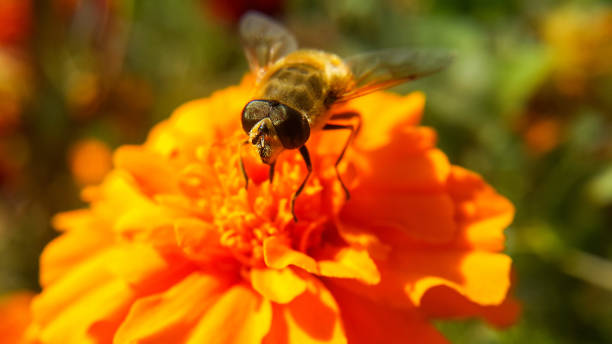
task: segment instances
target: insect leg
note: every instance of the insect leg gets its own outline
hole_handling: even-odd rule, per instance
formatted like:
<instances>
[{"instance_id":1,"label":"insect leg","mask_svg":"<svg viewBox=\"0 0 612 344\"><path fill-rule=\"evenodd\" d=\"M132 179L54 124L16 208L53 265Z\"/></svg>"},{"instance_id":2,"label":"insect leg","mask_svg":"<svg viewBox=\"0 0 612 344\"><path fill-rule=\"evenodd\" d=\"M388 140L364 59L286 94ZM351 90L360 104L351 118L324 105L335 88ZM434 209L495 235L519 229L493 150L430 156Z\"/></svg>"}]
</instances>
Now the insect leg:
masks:
<instances>
[{"instance_id":1,"label":"insect leg","mask_svg":"<svg viewBox=\"0 0 612 344\"><path fill-rule=\"evenodd\" d=\"M345 112L334 114L331 116L330 120L347 120L356 119L357 121L357 125L355 130L353 136L356 136L360 131L362 123L362 119L360 114L357 112L351 111L347 111L349 112Z\"/></svg>"},{"instance_id":2,"label":"insect leg","mask_svg":"<svg viewBox=\"0 0 612 344\"><path fill-rule=\"evenodd\" d=\"M298 220L295 214L294 208L296 199L302 191L312 171L312 165L310 159L309 153L305 145L299 148L299 151L306 165L308 172L306 176L301 184L294 194L291 201L291 212L293 216L294 222L297 222Z\"/></svg>"},{"instance_id":3,"label":"insect leg","mask_svg":"<svg viewBox=\"0 0 612 344\"><path fill-rule=\"evenodd\" d=\"M250 141L246 140L240 144L239 149L239 158L240 168L242 173L245 180L245 189L248 189L249 180L244 164L242 153L242 147L247 144L249 144L249 142Z\"/></svg>"},{"instance_id":4,"label":"insect leg","mask_svg":"<svg viewBox=\"0 0 612 344\"><path fill-rule=\"evenodd\" d=\"M351 132L335 164L335 168L338 179L345 193L346 200L350 199L350 194L348 189L342 180L339 173L338 166L342 159L350 143L354 137L359 132L361 125L361 117L358 113L354 112L348 112L337 114L332 116L331 119L348 119L357 118L358 122L356 126L349 124L344 125L338 124L326 124L323 128L323 130L333 130L346 129L351 131Z\"/></svg>"},{"instance_id":5,"label":"insect leg","mask_svg":"<svg viewBox=\"0 0 612 344\"><path fill-rule=\"evenodd\" d=\"M274 177L275 170L275 166L276 162L275 162L271 164L270 163L269 170L269 183L272 184Z\"/></svg>"}]
</instances>

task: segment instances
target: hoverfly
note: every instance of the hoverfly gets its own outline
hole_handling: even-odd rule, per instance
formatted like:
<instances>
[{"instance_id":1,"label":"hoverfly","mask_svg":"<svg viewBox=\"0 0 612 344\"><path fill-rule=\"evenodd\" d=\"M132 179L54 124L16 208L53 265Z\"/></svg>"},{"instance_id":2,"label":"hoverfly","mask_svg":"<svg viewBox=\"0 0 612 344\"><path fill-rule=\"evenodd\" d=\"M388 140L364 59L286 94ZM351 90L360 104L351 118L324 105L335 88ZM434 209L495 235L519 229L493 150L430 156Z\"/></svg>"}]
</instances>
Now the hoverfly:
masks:
<instances>
[{"instance_id":1,"label":"hoverfly","mask_svg":"<svg viewBox=\"0 0 612 344\"><path fill-rule=\"evenodd\" d=\"M332 114L331 108L335 104L437 72L450 63L452 57L445 52L408 49L390 49L366 53L343 59L334 54L318 50L297 49L296 39L282 25L259 13L249 11L240 21L240 33L250 68L256 77L254 99L247 103L242 112L242 128L249 137L242 145L253 144L262 162L269 165L269 181L273 180L276 159L283 150L298 149L307 167L307 174L291 199L291 210L295 222L294 204L304 187L312 171L312 167L308 150L305 144L314 130L350 130L350 134L335 164L336 173L348 200L350 195L339 174L338 167L350 142L358 131L361 123L360 114L353 112ZM241 168L248 188L248 177L241 158ZM348 121L354 124L343 124L336 121Z\"/></svg>"}]
</instances>

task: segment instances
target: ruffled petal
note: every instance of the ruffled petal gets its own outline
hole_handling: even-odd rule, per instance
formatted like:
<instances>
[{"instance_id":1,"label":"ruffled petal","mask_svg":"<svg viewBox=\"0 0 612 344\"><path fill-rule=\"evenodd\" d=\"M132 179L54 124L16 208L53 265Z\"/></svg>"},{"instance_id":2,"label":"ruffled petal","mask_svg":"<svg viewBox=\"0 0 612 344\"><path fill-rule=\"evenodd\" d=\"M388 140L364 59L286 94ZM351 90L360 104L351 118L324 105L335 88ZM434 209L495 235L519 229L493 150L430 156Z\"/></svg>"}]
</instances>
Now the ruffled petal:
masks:
<instances>
[{"instance_id":1,"label":"ruffled petal","mask_svg":"<svg viewBox=\"0 0 612 344\"><path fill-rule=\"evenodd\" d=\"M123 169L129 172L133 177L142 192L148 195L153 195L163 193L172 193L178 191L178 175L175 170L176 168L169 159L165 159L163 155L152 152L145 149L141 146L126 146L119 147L114 154L114 164L116 168ZM155 170L155 174L150 172Z\"/></svg>"},{"instance_id":2,"label":"ruffled petal","mask_svg":"<svg viewBox=\"0 0 612 344\"><path fill-rule=\"evenodd\" d=\"M49 292L45 290L42 295L35 299L33 305L34 317L39 327L38 336L43 343L98 343L101 339L96 337L96 331L92 331L93 327L101 321L109 321L115 319L114 323L110 326L115 328L119 325L118 321L124 315L135 296L133 291L124 281L105 278L77 296L70 294L75 288L65 290L66 294L62 298L71 298L72 302L66 303L60 308L55 307L55 312L50 313L48 307L59 298L58 294L62 292L56 288L57 284L51 286L56 289Z\"/></svg>"},{"instance_id":3,"label":"ruffled petal","mask_svg":"<svg viewBox=\"0 0 612 344\"><path fill-rule=\"evenodd\" d=\"M494 253L475 251L432 251L395 252L385 264L387 268L391 267L391 273L397 275L400 280L404 281L404 289L410 299L415 305L419 305L424 294L430 289L436 286L442 285L452 288L470 300L482 305L498 305L504 301L510 285L511 259L506 255Z\"/></svg>"},{"instance_id":4,"label":"ruffled petal","mask_svg":"<svg viewBox=\"0 0 612 344\"><path fill-rule=\"evenodd\" d=\"M285 241L277 237L273 237L264 241L264 258L267 266L274 269L282 269L292 265L303 269L307 272L327 277L356 279L367 284L376 284L380 279L380 275L373 260L370 257L366 249L360 249L348 247L325 250L324 249L316 259L301 252L291 249Z\"/></svg>"},{"instance_id":5,"label":"ruffled petal","mask_svg":"<svg viewBox=\"0 0 612 344\"><path fill-rule=\"evenodd\" d=\"M256 268L251 270L251 282L254 289L266 298L274 302L284 304L291 301L306 290L306 282L300 277L290 268L285 268L280 270L270 269L258 269Z\"/></svg>"},{"instance_id":6,"label":"ruffled petal","mask_svg":"<svg viewBox=\"0 0 612 344\"><path fill-rule=\"evenodd\" d=\"M352 344L369 344L373 343L400 344L412 343L417 344L438 344L448 343L446 339L423 317L418 314L415 309L407 310L400 310L386 307L346 291L341 288L335 287L331 289L337 301L340 308L348 342Z\"/></svg>"},{"instance_id":7,"label":"ruffled petal","mask_svg":"<svg viewBox=\"0 0 612 344\"><path fill-rule=\"evenodd\" d=\"M458 245L465 247L495 251L501 251L504 247L505 236L503 232L512 222L514 215L514 206L505 198L496 193L492 188L485 183L479 175L457 166L453 166L447 182L447 189L455 204L458 222L460 227Z\"/></svg>"},{"instance_id":8,"label":"ruffled petal","mask_svg":"<svg viewBox=\"0 0 612 344\"><path fill-rule=\"evenodd\" d=\"M38 296L33 304L34 317L37 323L44 326L55 318L60 317L67 309L80 307L83 299L96 292L103 285L109 283L117 288L124 287L126 296L125 301L129 299L128 295L136 296L159 291L171 285L181 278L191 268L187 262L175 261L169 261L162 257L152 248L143 244L136 245L130 244L117 245L93 254L65 271L63 275L45 288L43 292ZM117 285L113 284L117 280Z\"/></svg>"},{"instance_id":9,"label":"ruffled petal","mask_svg":"<svg viewBox=\"0 0 612 344\"><path fill-rule=\"evenodd\" d=\"M349 247L334 249L332 253L325 254L331 258L318 260L319 274L326 277L356 279L366 284L370 285L379 283L380 279L380 274L374 262L370 257L367 250Z\"/></svg>"},{"instance_id":10,"label":"ruffled petal","mask_svg":"<svg viewBox=\"0 0 612 344\"><path fill-rule=\"evenodd\" d=\"M260 344L265 335L269 331L272 319L272 311L271 304L248 288L242 285L236 285L225 292L215 304L207 310L205 314L188 336L186 344L198 344L202 343L213 344Z\"/></svg>"},{"instance_id":11,"label":"ruffled petal","mask_svg":"<svg viewBox=\"0 0 612 344\"><path fill-rule=\"evenodd\" d=\"M507 297L501 304L493 306L484 306L471 301L467 299L455 290L445 286L437 286L429 290L422 298L420 310L429 317L438 318L458 318L479 317L483 318L489 323L498 327L505 327L514 324L521 312L521 305L517 300L511 297Z\"/></svg>"},{"instance_id":12,"label":"ruffled petal","mask_svg":"<svg viewBox=\"0 0 612 344\"><path fill-rule=\"evenodd\" d=\"M72 230L63 234L48 244L45 248L41 256L40 261L41 270L39 279L42 286L45 287L51 284L61 277L74 267L98 252L112 244L112 237L103 231L89 230L91 226L86 229L81 228Z\"/></svg>"},{"instance_id":13,"label":"ruffled petal","mask_svg":"<svg viewBox=\"0 0 612 344\"><path fill-rule=\"evenodd\" d=\"M307 291L301 294L288 304L284 305L274 304L272 325L269 332L262 343L267 344L340 344L347 343L339 313L339 309L331 293L319 282L313 279L309 281Z\"/></svg>"},{"instance_id":14,"label":"ruffled petal","mask_svg":"<svg viewBox=\"0 0 612 344\"><path fill-rule=\"evenodd\" d=\"M421 119L425 101L424 93L414 92L404 96L390 93L378 92L367 96L354 99L334 112L340 112L353 110L358 112L362 115L363 125L357 141L355 143L359 148L364 149L371 150L388 145L392 139L392 135L399 129L416 125Z\"/></svg>"},{"instance_id":15,"label":"ruffled petal","mask_svg":"<svg viewBox=\"0 0 612 344\"><path fill-rule=\"evenodd\" d=\"M430 129L424 128L407 127L393 132L391 144L360 154L355 159L356 169L360 171L357 184L351 191L351 199L342 210L341 217L343 222L364 228L383 227L390 227L398 229L399 237L387 238L389 242L396 242L400 244L404 242L445 243L453 239L457 229L455 219L455 207L452 199L445 191L446 181L450 171L450 165L446 156L435 148L435 135Z\"/></svg>"},{"instance_id":16,"label":"ruffled petal","mask_svg":"<svg viewBox=\"0 0 612 344\"><path fill-rule=\"evenodd\" d=\"M282 269L291 265L299 267L311 273L318 271L318 267L316 261L311 257L301 252L291 249L287 241L279 237L272 237L265 240L263 244L264 260L267 266L274 269Z\"/></svg>"},{"instance_id":17,"label":"ruffled petal","mask_svg":"<svg viewBox=\"0 0 612 344\"><path fill-rule=\"evenodd\" d=\"M449 241L453 238L456 231L456 226L454 220L454 206L450 197L443 193L425 194L413 194L397 191L379 191L367 189L353 191L351 200L344 209L342 213L342 219L350 224L359 224L363 228L374 228L385 227L394 230L383 233L376 233L380 236L388 234L392 237L382 237L383 242L391 242L399 246L405 243L444 243ZM378 214L373 218L369 215L373 212Z\"/></svg>"},{"instance_id":18,"label":"ruffled petal","mask_svg":"<svg viewBox=\"0 0 612 344\"><path fill-rule=\"evenodd\" d=\"M210 97L189 102L176 109L169 119L156 126L151 132L145 145L154 151L168 157L175 159L193 159L193 156L188 156L195 146L222 142L227 139L228 134L240 129L239 118L227 115L232 114L239 116L245 104L249 101L253 89L251 86L254 79L250 76L246 76L240 86L230 87L216 92Z\"/></svg>"},{"instance_id":19,"label":"ruffled petal","mask_svg":"<svg viewBox=\"0 0 612 344\"><path fill-rule=\"evenodd\" d=\"M214 225L200 220L196 218L185 218L174 221L174 235L175 243L182 251L186 255L191 259L205 264L213 262L219 266L221 260L225 261L230 258L231 254L220 245L220 236Z\"/></svg>"},{"instance_id":20,"label":"ruffled petal","mask_svg":"<svg viewBox=\"0 0 612 344\"><path fill-rule=\"evenodd\" d=\"M213 276L194 272L165 292L136 300L132 306L127 316L117 331L113 341L120 343L137 343L141 342L158 343L177 342L186 339L186 336L202 315L211 307L227 288L227 283Z\"/></svg>"}]
</instances>

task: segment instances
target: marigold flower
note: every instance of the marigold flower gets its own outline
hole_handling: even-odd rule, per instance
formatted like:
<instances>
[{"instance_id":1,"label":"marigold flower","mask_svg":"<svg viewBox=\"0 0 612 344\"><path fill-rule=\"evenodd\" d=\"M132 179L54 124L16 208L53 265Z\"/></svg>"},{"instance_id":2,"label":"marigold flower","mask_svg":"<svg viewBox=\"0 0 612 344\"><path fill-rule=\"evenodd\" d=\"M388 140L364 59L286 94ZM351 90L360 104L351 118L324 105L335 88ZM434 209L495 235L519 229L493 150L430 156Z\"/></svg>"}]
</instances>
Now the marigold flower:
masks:
<instances>
[{"instance_id":1,"label":"marigold flower","mask_svg":"<svg viewBox=\"0 0 612 344\"><path fill-rule=\"evenodd\" d=\"M6 295L0 296L0 334L2 334L2 339L3 343L22 343L24 338L23 332L25 332L31 321L30 303L34 295L32 292L22 291Z\"/></svg>"},{"instance_id":2,"label":"marigold flower","mask_svg":"<svg viewBox=\"0 0 612 344\"><path fill-rule=\"evenodd\" d=\"M501 253L504 243L503 231L513 219L513 206L473 173L450 164L445 155L435 147L435 131L418 125L425 98L419 92L404 96L378 92L343 105L362 114L364 127L339 167L353 198L347 202L333 166L347 133L316 133L308 142L315 170L296 204L297 223L293 222L289 199L305 175L305 166L296 151L285 152L278 160L274 183L267 181L268 166L260 165L254 155L244 159L252 181L247 191L239 165L238 145L244 138L239 119L242 108L250 98L251 79L245 78L242 84L181 106L169 119L154 128L144 145L120 147L114 154L114 168L100 186L86 188L82 194L91 207L58 215L53 224L64 233L47 246L41 258L42 293L33 302L32 338L44 343L434 343L447 342L428 320L437 317L480 316L497 325L510 324L516 316L516 304L506 298L510 283L511 258Z\"/></svg>"}]
</instances>

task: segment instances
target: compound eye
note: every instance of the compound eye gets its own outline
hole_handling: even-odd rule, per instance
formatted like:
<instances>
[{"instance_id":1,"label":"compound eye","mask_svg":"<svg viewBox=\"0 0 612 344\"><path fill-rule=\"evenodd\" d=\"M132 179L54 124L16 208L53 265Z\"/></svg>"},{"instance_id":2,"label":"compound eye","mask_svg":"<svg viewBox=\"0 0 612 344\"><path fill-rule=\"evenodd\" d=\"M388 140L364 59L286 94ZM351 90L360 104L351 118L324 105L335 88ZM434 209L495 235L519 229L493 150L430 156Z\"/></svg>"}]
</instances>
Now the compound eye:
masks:
<instances>
[{"instance_id":1,"label":"compound eye","mask_svg":"<svg viewBox=\"0 0 612 344\"><path fill-rule=\"evenodd\" d=\"M242 115L242 127L247 135L256 123L269 116L271 111L271 107L268 101L262 100L253 100L246 104L243 110Z\"/></svg>"},{"instance_id":2,"label":"compound eye","mask_svg":"<svg viewBox=\"0 0 612 344\"><path fill-rule=\"evenodd\" d=\"M308 139L310 134L310 128L309 123L305 115L298 111L284 104L278 104L270 115L270 117L278 136L284 148L289 149L295 149L304 145Z\"/></svg>"}]
</instances>

